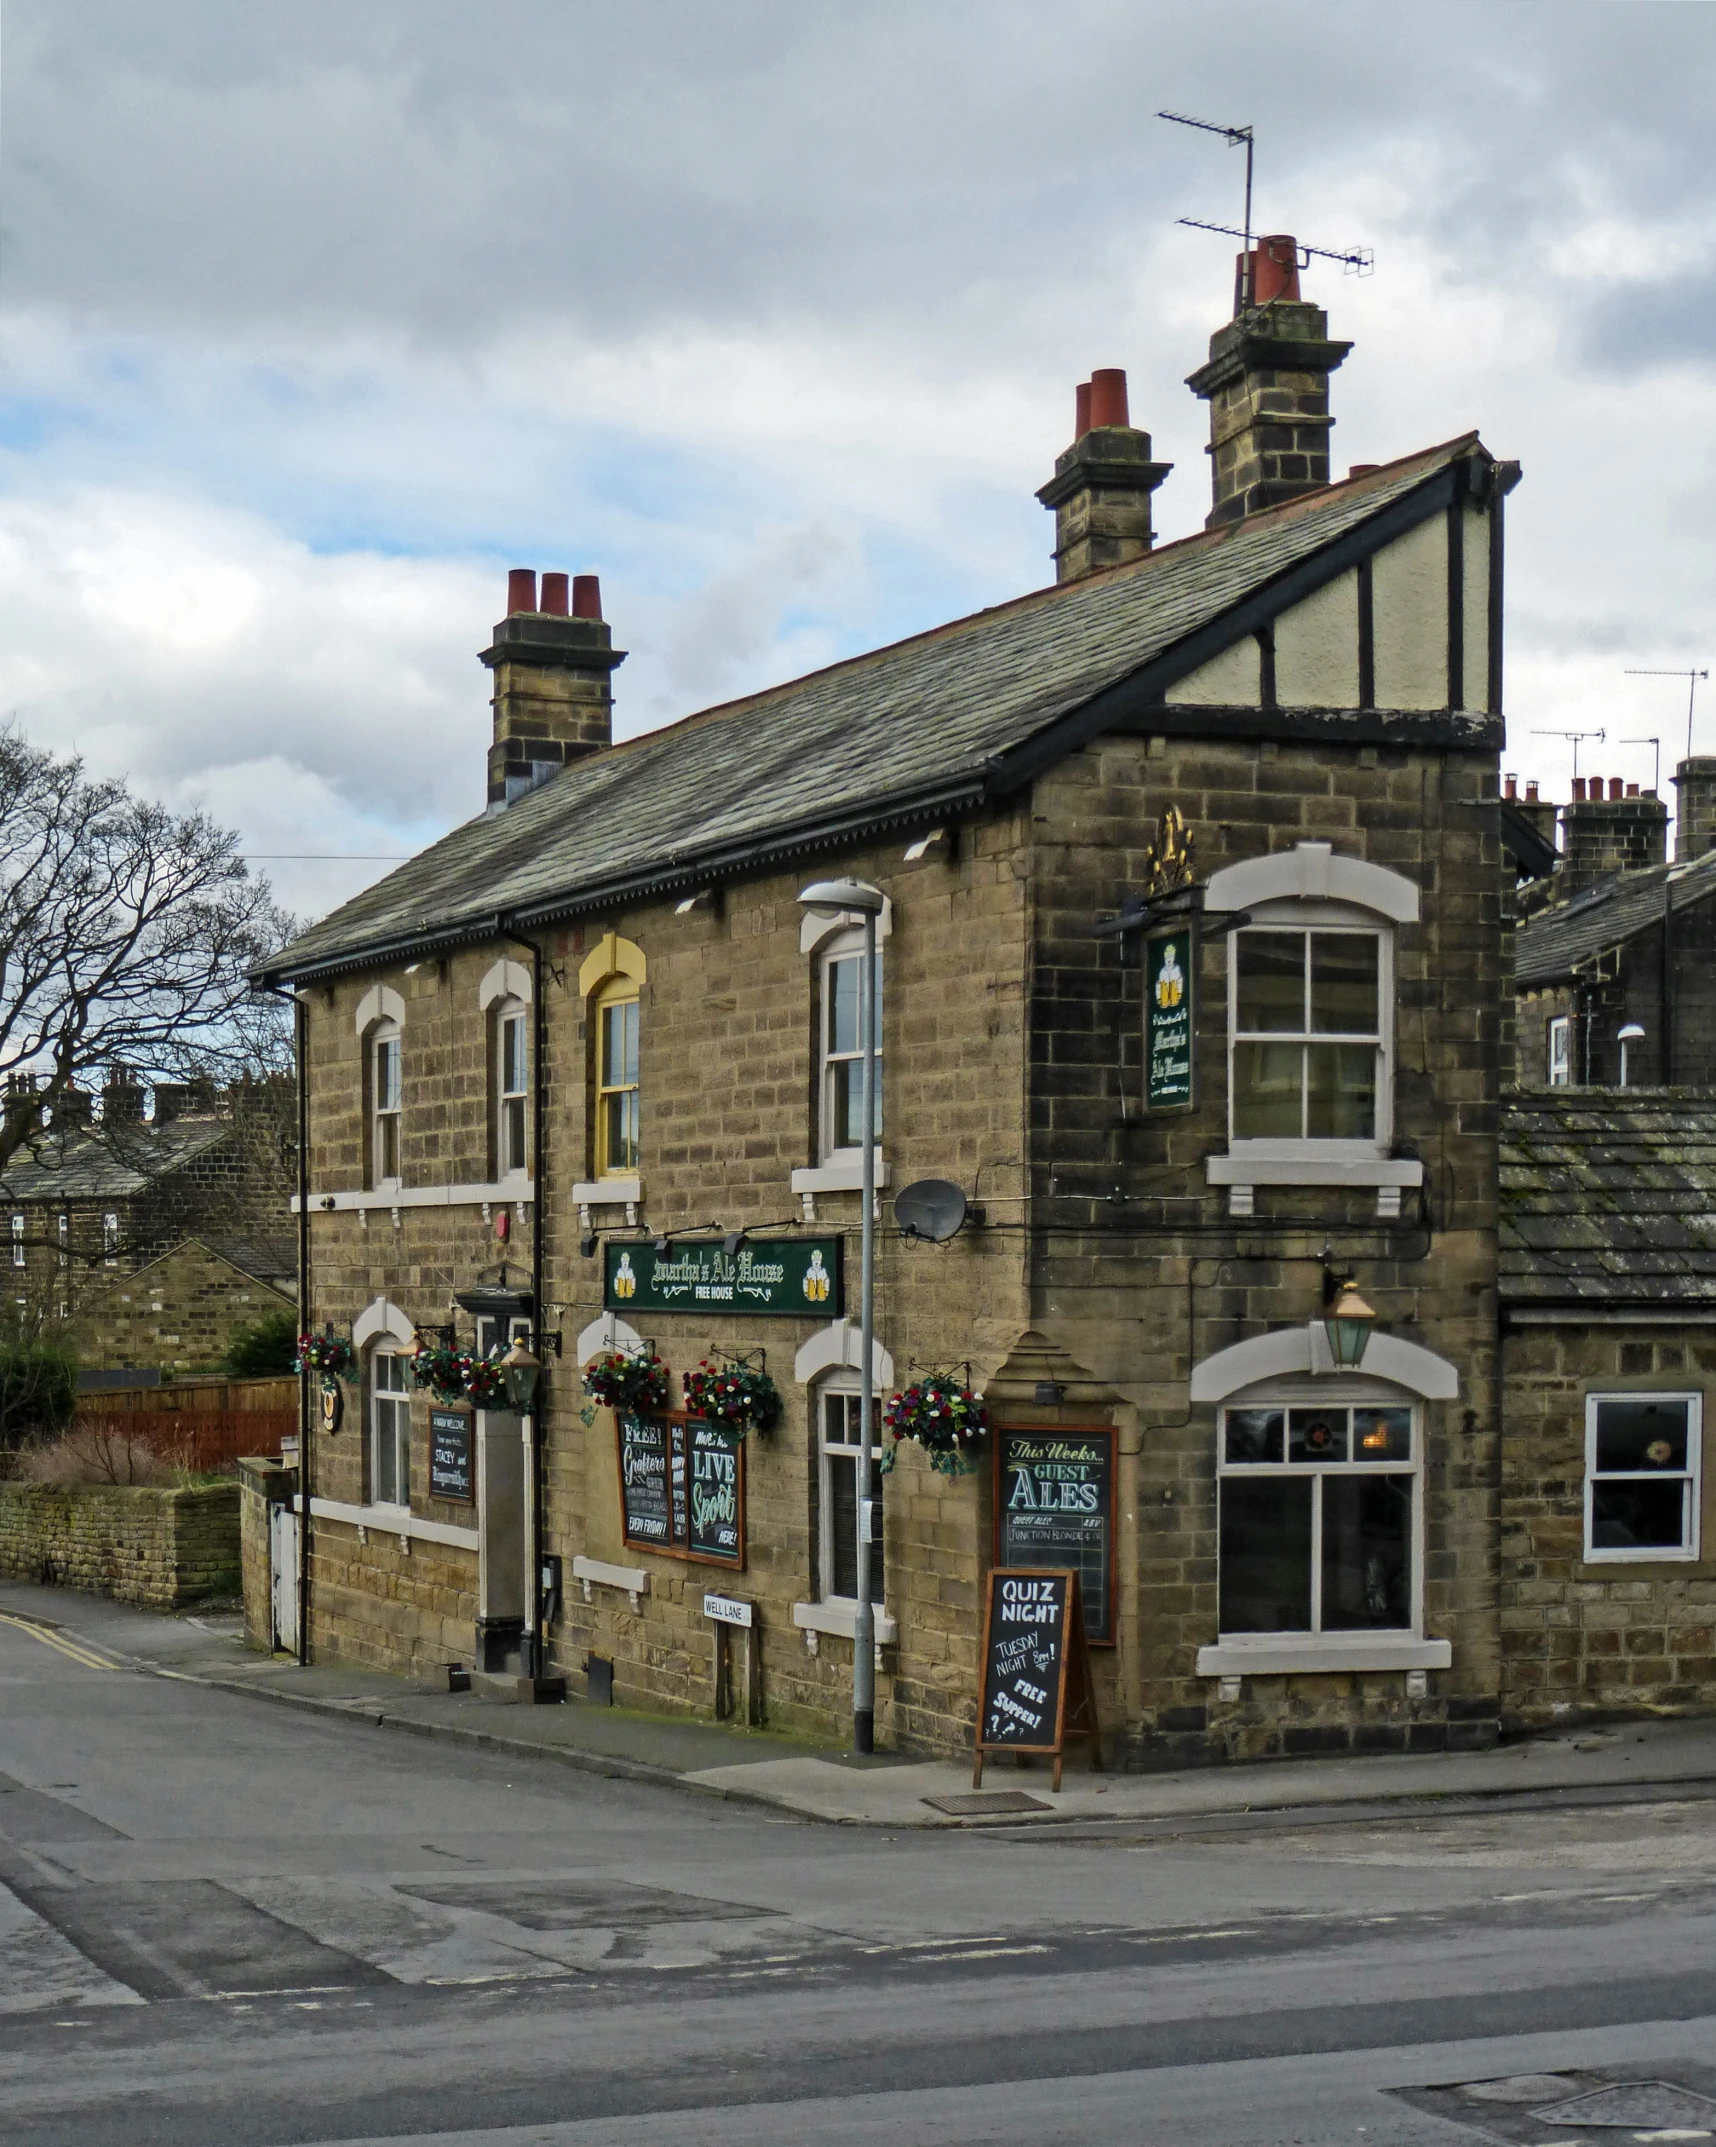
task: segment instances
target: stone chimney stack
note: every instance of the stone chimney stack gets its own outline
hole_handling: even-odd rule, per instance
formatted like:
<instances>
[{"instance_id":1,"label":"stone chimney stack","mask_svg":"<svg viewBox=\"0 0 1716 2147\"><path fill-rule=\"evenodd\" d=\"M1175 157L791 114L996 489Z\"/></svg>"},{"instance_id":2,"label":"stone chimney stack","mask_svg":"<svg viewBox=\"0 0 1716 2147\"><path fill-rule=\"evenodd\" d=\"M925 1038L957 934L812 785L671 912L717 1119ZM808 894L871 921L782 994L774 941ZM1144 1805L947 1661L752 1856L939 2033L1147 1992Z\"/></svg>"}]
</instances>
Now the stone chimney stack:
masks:
<instances>
[{"instance_id":1,"label":"stone chimney stack","mask_svg":"<svg viewBox=\"0 0 1716 2147\"><path fill-rule=\"evenodd\" d=\"M1056 583L1064 584L1141 556L1152 548L1151 497L1173 465L1152 461L1150 434L1130 426L1125 371L1099 368L1075 393L1075 442L1057 458L1054 477L1035 496L1056 514Z\"/></svg>"},{"instance_id":2,"label":"stone chimney stack","mask_svg":"<svg viewBox=\"0 0 1716 2147\"><path fill-rule=\"evenodd\" d=\"M1523 796L1519 795L1517 777L1509 774L1505 779L1504 794L1508 803L1531 824L1542 840L1553 849L1556 845L1559 808L1551 801L1543 800L1539 794L1539 782L1528 779Z\"/></svg>"},{"instance_id":3,"label":"stone chimney stack","mask_svg":"<svg viewBox=\"0 0 1716 2147\"><path fill-rule=\"evenodd\" d=\"M1562 810L1563 854L1562 880L1566 894L1574 895L1611 874L1665 864L1667 805L1652 792L1641 793L1616 777L1605 786L1602 777L1574 778L1572 802Z\"/></svg>"},{"instance_id":4,"label":"stone chimney stack","mask_svg":"<svg viewBox=\"0 0 1716 2147\"><path fill-rule=\"evenodd\" d=\"M1677 792L1675 862L1689 862L1716 850L1716 757L1696 757L1681 761L1673 778Z\"/></svg>"},{"instance_id":5,"label":"stone chimney stack","mask_svg":"<svg viewBox=\"0 0 1716 2147\"><path fill-rule=\"evenodd\" d=\"M1213 506L1205 526L1216 527L1330 483L1329 378L1353 345L1328 339L1326 312L1300 299L1297 241L1289 234L1260 238L1250 256L1251 304L1245 305L1246 256L1236 264L1236 317L1211 338L1209 362L1186 382L1210 406Z\"/></svg>"},{"instance_id":6,"label":"stone chimney stack","mask_svg":"<svg viewBox=\"0 0 1716 2147\"><path fill-rule=\"evenodd\" d=\"M490 811L501 810L568 762L611 745L612 673L627 653L612 648L610 628L602 619L599 583L596 575L542 574L539 603L535 570L519 567L509 571L507 613L480 659L494 674L493 741L489 750L487 799Z\"/></svg>"}]
</instances>

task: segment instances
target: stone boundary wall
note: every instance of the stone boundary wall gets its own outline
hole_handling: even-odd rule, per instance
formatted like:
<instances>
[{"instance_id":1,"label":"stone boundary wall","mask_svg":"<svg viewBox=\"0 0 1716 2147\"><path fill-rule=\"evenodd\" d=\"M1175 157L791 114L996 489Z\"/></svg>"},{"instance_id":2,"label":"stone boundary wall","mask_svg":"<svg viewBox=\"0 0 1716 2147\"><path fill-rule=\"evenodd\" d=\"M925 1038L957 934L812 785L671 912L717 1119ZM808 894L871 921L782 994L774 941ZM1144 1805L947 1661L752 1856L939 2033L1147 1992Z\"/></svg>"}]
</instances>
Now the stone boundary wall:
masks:
<instances>
[{"instance_id":1,"label":"stone boundary wall","mask_svg":"<svg viewBox=\"0 0 1716 2147\"><path fill-rule=\"evenodd\" d=\"M171 1609L238 1590L240 1569L240 1486L236 1482L182 1489L141 1487L0 1484L0 1578L60 1586L158 1609Z\"/></svg>"}]
</instances>

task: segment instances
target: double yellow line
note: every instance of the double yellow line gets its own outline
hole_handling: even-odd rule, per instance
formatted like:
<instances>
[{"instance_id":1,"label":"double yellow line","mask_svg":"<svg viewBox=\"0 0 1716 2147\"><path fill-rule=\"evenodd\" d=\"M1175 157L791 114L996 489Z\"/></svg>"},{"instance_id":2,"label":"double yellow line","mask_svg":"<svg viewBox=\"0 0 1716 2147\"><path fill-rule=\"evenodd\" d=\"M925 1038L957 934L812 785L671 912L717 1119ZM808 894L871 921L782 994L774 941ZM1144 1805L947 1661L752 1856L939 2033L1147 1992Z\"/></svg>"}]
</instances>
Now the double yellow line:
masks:
<instances>
[{"instance_id":1,"label":"double yellow line","mask_svg":"<svg viewBox=\"0 0 1716 2147\"><path fill-rule=\"evenodd\" d=\"M75 1640L61 1632L44 1626L26 1618L0 1612L0 1622L23 1632L86 1668L103 1671L112 1671L118 1667L117 1663L95 1650L90 1644Z\"/></svg>"}]
</instances>

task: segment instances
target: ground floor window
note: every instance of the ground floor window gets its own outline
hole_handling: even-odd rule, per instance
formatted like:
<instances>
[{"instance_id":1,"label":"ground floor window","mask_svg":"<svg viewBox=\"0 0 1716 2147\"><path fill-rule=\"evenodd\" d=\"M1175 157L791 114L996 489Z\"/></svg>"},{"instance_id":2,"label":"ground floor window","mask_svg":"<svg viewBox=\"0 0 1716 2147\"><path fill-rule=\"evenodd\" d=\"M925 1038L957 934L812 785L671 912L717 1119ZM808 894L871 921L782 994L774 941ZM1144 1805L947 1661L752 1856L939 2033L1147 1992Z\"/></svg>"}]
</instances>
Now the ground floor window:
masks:
<instances>
[{"instance_id":1,"label":"ground floor window","mask_svg":"<svg viewBox=\"0 0 1716 2147\"><path fill-rule=\"evenodd\" d=\"M1585 1513L1585 1558L1595 1562L1642 1562L1695 1559L1699 1554L1699 1513L1701 1396L1694 1394L1612 1394L1587 1397Z\"/></svg>"},{"instance_id":2,"label":"ground floor window","mask_svg":"<svg viewBox=\"0 0 1716 2147\"><path fill-rule=\"evenodd\" d=\"M371 1500L375 1504L409 1506L410 1399L405 1357L391 1351L378 1351L371 1357Z\"/></svg>"},{"instance_id":3,"label":"ground floor window","mask_svg":"<svg viewBox=\"0 0 1716 2147\"><path fill-rule=\"evenodd\" d=\"M1419 1611L1420 1462L1415 1411L1409 1406L1286 1402L1227 1408L1223 1413L1219 1467L1219 1622L1221 1634L1317 1634L1416 1630Z\"/></svg>"},{"instance_id":4,"label":"ground floor window","mask_svg":"<svg viewBox=\"0 0 1716 2147\"><path fill-rule=\"evenodd\" d=\"M817 1486L818 1499L819 1590L823 1600L857 1601L857 1505L864 1444L861 1419L861 1399L855 1379L849 1387L843 1383L825 1385L820 1394L820 1427ZM879 1412L873 1400L866 1497L871 1501L869 1596L874 1605L885 1601L884 1563L881 1521L884 1480L880 1471Z\"/></svg>"}]
</instances>

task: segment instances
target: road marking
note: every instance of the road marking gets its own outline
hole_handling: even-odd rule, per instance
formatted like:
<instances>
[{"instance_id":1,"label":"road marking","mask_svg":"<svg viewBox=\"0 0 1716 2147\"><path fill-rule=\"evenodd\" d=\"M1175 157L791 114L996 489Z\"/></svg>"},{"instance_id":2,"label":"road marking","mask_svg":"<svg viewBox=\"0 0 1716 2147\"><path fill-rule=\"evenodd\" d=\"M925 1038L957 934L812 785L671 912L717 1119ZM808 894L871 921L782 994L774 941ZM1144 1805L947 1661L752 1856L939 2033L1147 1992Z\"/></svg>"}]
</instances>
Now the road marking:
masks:
<instances>
[{"instance_id":1,"label":"road marking","mask_svg":"<svg viewBox=\"0 0 1716 2147\"><path fill-rule=\"evenodd\" d=\"M1051 1949L1047 1944L1027 1944L1012 1946L999 1946L955 1952L914 1953L914 1962L955 1962L1027 1955L1047 1954Z\"/></svg>"},{"instance_id":2,"label":"road marking","mask_svg":"<svg viewBox=\"0 0 1716 2147\"><path fill-rule=\"evenodd\" d=\"M98 1653L88 1644L73 1640L57 1631L50 1630L31 1621L0 1611L0 1622L10 1626L54 1649L84 1667L111 1672L119 1666L116 1662Z\"/></svg>"}]
</instances>

